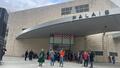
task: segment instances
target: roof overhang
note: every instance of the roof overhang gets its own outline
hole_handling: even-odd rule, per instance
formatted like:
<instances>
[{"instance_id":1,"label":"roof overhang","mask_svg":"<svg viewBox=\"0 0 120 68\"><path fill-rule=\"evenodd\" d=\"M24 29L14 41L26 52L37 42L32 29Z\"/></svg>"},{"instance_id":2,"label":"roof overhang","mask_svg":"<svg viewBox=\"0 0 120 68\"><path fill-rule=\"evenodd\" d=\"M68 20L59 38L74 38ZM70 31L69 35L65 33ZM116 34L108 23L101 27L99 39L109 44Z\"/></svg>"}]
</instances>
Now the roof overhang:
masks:
<instances>
[{"instance_id":1,"label":"roof overhang","mask_svg":"<svg viewBox=\"0 0 120 68\"><path fill-rule=\"evenodd\" d=\"M51 33L59 33L68 34L72 34L78 36L89 35L99 33L101 33L105 31L107 32L116 31L120 31L120 14L113 14L109 15L106 15L93 17L80 19L73 19L73 16L61 18L51 21L50 21L46 23L35 26L27 29L20 33L16 38L19 39L36 38L49 37Z\"/></svg>"}]
</instances>

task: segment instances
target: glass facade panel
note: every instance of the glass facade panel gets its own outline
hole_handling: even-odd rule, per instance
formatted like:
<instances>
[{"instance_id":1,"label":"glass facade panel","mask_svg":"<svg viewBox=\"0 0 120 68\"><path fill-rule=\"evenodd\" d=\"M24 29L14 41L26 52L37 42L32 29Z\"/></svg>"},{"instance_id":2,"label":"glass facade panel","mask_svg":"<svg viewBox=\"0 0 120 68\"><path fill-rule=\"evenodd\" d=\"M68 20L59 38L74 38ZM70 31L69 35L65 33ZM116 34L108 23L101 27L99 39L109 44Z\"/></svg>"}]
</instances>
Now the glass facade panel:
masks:
<instances>
[{"instance_id":1,"label":"glass facade panel","mask_svg":"<svg viewBox=\"0 0 120 68\"><path fill-rule=\"evenodd\" d=\"M80 5L75 7L76 11L76 13L85 12L89 11L89 5L87 4L83 5Z\"/></svg>"},{"instance_id":2,"label":"glass facade panel","mask_svg":"<svg viewBox=\"0 0 120 68\"><path fill-rule=\"evenodd\" d=\"M71 14L72 10L72 7L68 7L66 8L62 8L61 11L62 12L61 15L64 15Z\"/></svg>"}]
</instances>

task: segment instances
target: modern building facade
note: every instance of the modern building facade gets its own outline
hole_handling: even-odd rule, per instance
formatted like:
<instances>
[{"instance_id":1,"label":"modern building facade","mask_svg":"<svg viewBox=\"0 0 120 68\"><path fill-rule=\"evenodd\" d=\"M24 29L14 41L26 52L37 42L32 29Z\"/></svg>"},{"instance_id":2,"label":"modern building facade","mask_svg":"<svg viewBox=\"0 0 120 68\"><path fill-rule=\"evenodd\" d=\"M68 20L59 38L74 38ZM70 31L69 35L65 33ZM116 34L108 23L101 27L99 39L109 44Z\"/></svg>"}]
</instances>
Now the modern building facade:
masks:
<instances>
[{"instance_id":1,"label":"modern building facade","mask_svg":"<svg viewBox=\"0 0 120 68\"><path fill-rule=\"evenodd\" d=\"M7 10L3 8L0 8L0 47L6 46L5 45L5 38L7 27L8 15Z\"/></svg>"},{"instance_id":2,"label":"modern building facade","mask_svg":"<svg viewBox=\"0 0 120 68\"><path fill-rule=\"evenodd\" d=\"M6 44L6 38L5 40L6 33L7 28L6 30L7 27L8 15L6 8L5 10L5 8L1 8L0 6L0 62L2 60L3 54L3 50Z\"/></svg>"},{"instance_id":3,"label":"modern building facade","mask_svg":"<svg viewBox=\"0 0 120 68\"><path fill-rule=\"evenodd\" d=\"M42 7L27 10L15 12L9 14L9 18L8 22L9 30L7 39L7 43L6 48L7 46L7 51L6 55L13 56L22 56L26 50L32 50L37 53L43 48L44 48L46 52L49 48L57 49L59 48L63 48L67 50L70 49L76 52L80 50L91 50L96 52L96 56L95 60L99 62L107 62L108 60L108 56L111 55L116 55L117 61L118 62L120 62L120 49L119 39L117 39L117 43L114 39L111 32L114 31L119 31L120 29L120 27L117 25L120 24L119 16L120 18L119 11L119 7L109 0L76 0L74 1L67 2L59 4L58 4Z\"/></svg>"}]
</instances>

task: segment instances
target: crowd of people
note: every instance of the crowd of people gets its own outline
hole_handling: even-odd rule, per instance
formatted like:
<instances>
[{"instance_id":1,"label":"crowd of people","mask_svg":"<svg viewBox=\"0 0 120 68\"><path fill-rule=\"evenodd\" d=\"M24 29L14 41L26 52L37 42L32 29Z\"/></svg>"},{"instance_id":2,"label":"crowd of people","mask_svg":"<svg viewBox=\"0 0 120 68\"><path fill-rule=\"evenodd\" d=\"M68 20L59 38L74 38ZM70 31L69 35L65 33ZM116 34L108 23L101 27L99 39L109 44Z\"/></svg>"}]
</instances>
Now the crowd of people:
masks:
<instances>
[{"instance_id":1,"label":"crowd of people","mask_svg":"<svg viewBox=\"0 0 120 68\"><path fill-rule=\"evenodd\" d=\"M60 51L55 51L52 49L50 49L47 53L47 59L50 60L50 65L53 66L54 66L55 61L58 61L59 62L59 66L62 67L63 67L64 62L64 58L65 52L62 48ZM42 49L39 55L38 62L39 62L39 66L43 66L42 65L45 61L45 54L43 49Z\"/></svg>"},{"instance_id":2,"label":"crowd of people","mask_svg":"<svg viewBox=\"0 0 120 68\"><path fill-rule=\"evenodd\" d=\"M27 59L28 58L31 62L33 58L38 58L38 55L34 52L31 50L28 52L28 49L25 53L24 58L25 56L25 62Z\"/></svg>"},{"instance_id":3,"label":"crowd of people","mask_svg":"<svg viewBox=\"0 0 120 68\"><path fill-rule=\"evenodd\" d=\"M93 68L93 64L95 55L94 52L90 51L91 52L85 51L80 51L77 53L73 53L73 52L69 50L70 51L66 51L62 49L58 51L54 51L53 49L48 50L47 54L46 55L46 56L45 55L44 49L42 49L40 53L38 58L39 66L43 66L42 65L45 61L45 57L47 58L47 60L50 60L50 65L53 66L54 66L54 64L56 61L59 62L59 66L62 67L63 67L64 63L64 61L73 61L71 62L76 61L77 63L81 63L82 64L83 62L84 66L84 67L88 67L88 63L90 62L90 68Z\"/></svg>"},{"instance_id":4,"label":"crowd of people","mask_svg":"<svg viewBox=\"0 0 120 68\"><path fill-rule=\"evenodd\" d=\"M59 66L62 67L63 67L64 63L64 61L71 62L75 62L81 64L85 65L84 66L84 67L88 67L89 62L90 64L90 68L93 68L93 66L95 54L93 51L82 51L74 52L71 50L62 50L64 49L56 50L50 49L46 52L48 53L45 53L44 49L40 49L42 50L40 52L38 56L37 53L36 53L31 50L29 51L27 50L24 55L25 59L26 62L27 58L28 58L31 62L33 58L37 58L39 63L39 66L42 66L45 61L45 59L50 60L50 65L53 66L54 66L54 64L56 61L59 62ZM0 61L1 61L3 56L5 53L6 49L4 47L0 49ZM108 58L109 62L115 64L116 60L115 61L115 56L113 55L114 56L109 56Z\"/></svg>"},{"instance_id":5,"label":"crowd of people","mask_svg":"<svg viewBox=\"0 0 120 68\"><path fill-rule=\"evenodd\" d=\"M59 62L59 66L62 67L64 66L64 61L69 62L75 62L81 64L85 65L84 66L84 67L88 67L88 64L90 64L90 68L93 68L93 66L95 54L93 51L82 51L74 52L70 50L66 50L68 51L62 49L58 50L49 49L46 54L44 50L45 49L41 49L41 50L38 56L37 57L37 53L36 55L32 50L28 52L27 50L25 53L25 62L28 56L29 60L33 60L31 59L36 56L37 59L38 57L38 59L39 66L43 67L42 66L45 61L45 59L49 60L50 61L50 65L53 66L54 66L55 61L56 62ZM115 57L113 57L115 56L111 57L110 63L112 61L114 65L115 63Z\"/></svg>"}]
</instances>

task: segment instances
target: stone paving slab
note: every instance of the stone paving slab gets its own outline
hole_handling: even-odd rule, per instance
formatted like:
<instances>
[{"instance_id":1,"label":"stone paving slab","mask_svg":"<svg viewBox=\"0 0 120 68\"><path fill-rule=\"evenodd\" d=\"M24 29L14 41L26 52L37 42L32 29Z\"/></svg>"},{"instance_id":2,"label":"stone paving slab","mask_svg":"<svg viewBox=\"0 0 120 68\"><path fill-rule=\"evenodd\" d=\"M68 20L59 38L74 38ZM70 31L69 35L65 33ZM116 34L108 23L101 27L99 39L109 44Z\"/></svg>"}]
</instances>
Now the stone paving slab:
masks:
<instances>
[{"instance_id":1,"label":"stone paving slab","mask_svg":"<svg viewBox=\"0 0 120 68\"><path fill-rule=\"evenodd\" d=\"M0 65L0 68L41 68L41 67L38 66L37 60L29 61L24 61L24 58L14 57L8 57L4 58L4 59L2 63L2 65ZM79 64L71 62L66 62L64 63L64 67L59 67L59 63L57 62L56 61L55 66L50 66L50 62L48 61L46 61L43 65L43 67L42 68L86 68L82 66L84 65L80 64ZM94 68L120 68L120 64L112 65L114 64L104 63L95 63L95 64ZM90 67L85 67L88 68Z\"/></svg>"}]
</instances>

